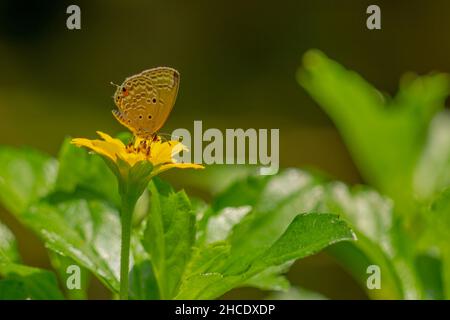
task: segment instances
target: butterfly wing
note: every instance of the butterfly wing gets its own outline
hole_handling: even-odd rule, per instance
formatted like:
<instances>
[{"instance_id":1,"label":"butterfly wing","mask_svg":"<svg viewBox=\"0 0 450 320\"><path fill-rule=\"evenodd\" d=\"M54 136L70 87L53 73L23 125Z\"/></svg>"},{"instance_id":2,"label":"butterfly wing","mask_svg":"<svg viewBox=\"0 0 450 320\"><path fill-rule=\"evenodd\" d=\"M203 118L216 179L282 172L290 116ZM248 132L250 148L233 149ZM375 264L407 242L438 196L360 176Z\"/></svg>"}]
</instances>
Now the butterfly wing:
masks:
<instances>
[{"instance_id":1,"label":"butterfly wing","mask_svg":"<svg viewBox=\"0 0 450 320\"><path fill-rule=\"evenodd\" d=\"M169 115L175 103L179 85L179 73L174 69L166 67L159 67L144 71L137 75L127 78L122 85L117 88L114 98L117 106L119 110L112 111L114 115L119 122L131 130L134 134L143 138L149 138L163 126Z\"/></svg>"},{"instance_id":2,"label":"butterfly wing","mask_svg":"<svg viewBox=\"0 0 450 320\"><path fill-rule=\"evenodd\" d=\"M176 100L179 86L180 78L178 71L172 68L164 67L160 67L144 71L141 74L146 77L148 77L158 97L157 100L156 113L153 119L154 125L152 129L155 133L163 126L172 110Z\"/></svg>"}]
</instances>

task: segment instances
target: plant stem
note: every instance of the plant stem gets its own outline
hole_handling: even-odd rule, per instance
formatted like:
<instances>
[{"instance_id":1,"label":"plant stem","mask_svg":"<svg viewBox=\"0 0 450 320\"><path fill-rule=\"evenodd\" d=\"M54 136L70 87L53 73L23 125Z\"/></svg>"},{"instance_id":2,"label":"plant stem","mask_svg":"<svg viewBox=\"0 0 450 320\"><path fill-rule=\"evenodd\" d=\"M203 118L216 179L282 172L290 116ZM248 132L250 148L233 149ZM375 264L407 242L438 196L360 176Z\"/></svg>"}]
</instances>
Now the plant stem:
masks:
<instances>
[{"instance_id":1,"label":"plant stem","mask_svg":"<svg viewBox=\"0 0 450 320\"><path fill-rule=\"evenodd\" d=\"M123 196L122 201L121 224L121 250L120 273L120 300L128 300L129 274L130 247L131 235L131 223L134 204L131 204L128 198Z\"/></svg>"}]
</instances>

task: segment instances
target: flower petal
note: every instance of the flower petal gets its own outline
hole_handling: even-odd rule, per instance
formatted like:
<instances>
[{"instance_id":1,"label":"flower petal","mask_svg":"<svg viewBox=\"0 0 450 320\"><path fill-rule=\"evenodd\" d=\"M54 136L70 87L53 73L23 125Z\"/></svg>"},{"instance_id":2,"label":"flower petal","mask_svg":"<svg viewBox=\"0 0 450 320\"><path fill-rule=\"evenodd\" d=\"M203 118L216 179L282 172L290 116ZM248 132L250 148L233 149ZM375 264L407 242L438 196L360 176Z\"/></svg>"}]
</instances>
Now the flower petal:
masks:
<instances>
[{"instance_id":1,"label":"flower petal","mask_svg":"<svg viewBox=\"0 0 450 320\"><path fill-rule=\"evenodd\" d=\"M100 131L96 131L96 132L101 138L107 142L112 144L116 146L121 149L125 149L125 145L124 144L121 140L114 138L113 138L107 134Z\"/></svg>"},{"instance_id":2,"label":"flower petal","mask_svg":"<svg viewBox=\"0 0 450 320\"><path fill-rule=\"evenodd\" d=\"M134 153L122 152L122 153L118 155L121 159L127 162L130 166L134 166L137 163L144 160L148 160L145 154L139 153Z\"/></svg>"},{"instance_id":3,"label":"flower petal","mask_svg":"<svg viewBox=\"0 0 450 320\"><path fill-rule=\"evenodd\" d=\"M160 143L157 142L151 145L151 161L154 165L158 165L163 164L174 162L173 160L173 156L179 153L184 150L187 152L188 148L178 141L170 141L166 142Z\"/></svg>"},{"instance_id":4,"label":"flower petal","mask_svg":"<svg viewBox=\"0 0 450 320\"><path fill-rule=\"evenodd\" d=\"M104 141L100 140L92 140L81 138L74 138L76 139L72 139L71 143L79 147L85 147L99 154L107 157L114 161L116 161L117 157L116 156L116 148L112 148L111 145Z\"/></svg>"},{"instance_id":5,"label":"flower petal","mask_svg":"<svg viewBox=\"0 0 450 320\"><path fill-rule=\"evenodd\" d=\"M154 175L154 176L159 174L170 169L174 168L185 169L190 169L188 168L195 169L204 169L204 166L198 164L188 163L170 163L168 164L164 164L156 168L154 173L151 174Z\"/></svg>"},{"instance_id":6,"label":"flower petal","mask_svg":"<svg viewBox=\"0 0 450 320\"><path fill-rule=\"evenodd\" d=\"M85 147L95 152L112 160L117 164L119 158L132 167L137 163L143 161L148 161L152 163L154 167L154 172L152 172L152 177L171 168L178 168L182 169L186 168L203 169L203 165L188 163L176 163L172 157L182 151L186 151L189 149L178 141L168 141L164 142L160 139L153 141L148 140L150 151L139 148L143 139L135 136L134 148L129 149L121 140L114 138L103 132L97 130L97 134L104 140L93 140L82 138L78 138L72 139L71 143L81 147Z\"/></svg>"}]
</instances>

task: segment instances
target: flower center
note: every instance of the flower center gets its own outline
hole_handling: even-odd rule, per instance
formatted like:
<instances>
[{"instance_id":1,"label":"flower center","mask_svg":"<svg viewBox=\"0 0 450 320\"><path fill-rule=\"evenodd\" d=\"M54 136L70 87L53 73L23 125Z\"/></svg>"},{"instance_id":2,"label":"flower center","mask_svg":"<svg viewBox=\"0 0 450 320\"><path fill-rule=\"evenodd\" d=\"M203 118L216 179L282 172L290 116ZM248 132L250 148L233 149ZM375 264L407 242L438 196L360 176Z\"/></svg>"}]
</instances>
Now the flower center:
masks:
<instances>
[{"instance_id":1,"label":"flower center","mask_svg":"<svg viewBox=\"0 0 450 320\"><path fill-rule=\"evenodd\" d=\"M151 140L147 140L143 139L133 142L135 143L131 142L126 146L126 151L129 153L140 154L138 153L144 154L148 157L150 157L151 151Z\"/></svg>"}]
</instances>

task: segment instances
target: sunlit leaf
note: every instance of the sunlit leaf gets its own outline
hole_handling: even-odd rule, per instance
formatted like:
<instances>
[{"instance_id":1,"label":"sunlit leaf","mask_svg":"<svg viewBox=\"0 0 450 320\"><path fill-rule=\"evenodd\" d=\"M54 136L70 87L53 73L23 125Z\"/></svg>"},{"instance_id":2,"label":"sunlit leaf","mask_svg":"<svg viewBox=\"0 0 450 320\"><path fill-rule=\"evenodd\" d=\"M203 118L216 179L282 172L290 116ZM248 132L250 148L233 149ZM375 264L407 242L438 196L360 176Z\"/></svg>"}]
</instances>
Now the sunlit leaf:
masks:
<instances>
[{"instance_id":1,"label":"sunlit leaf","mask_svg":"<svg viewBox=\"0 0 450 320\"><path fill-rule=\"evenodd\" d=\"M443 288L446 299L450 299L450 244L449 240L450 220L450 188L447 188L435 198L431 205L426 212L427 222L428 226L424 241L429 246L427 247L437 249L442 260L442 272Z\"/></svg>"},{"instance_id":2,"label":"sunlit leaf","mask_svg":"<svg viewBox=\"0 0 450 320\"><path fill-rule=\"evenodd\" d=\"M56 183L56 189L68 193L76 191L78 189L83 189L88 191L98 197L102 197L120 208L120 197L118 192L117 179L100 156L94 154L90 154L85 150L70 143L71 138L66 138L62 146L59 155L59 166L58 175Z\"/></svg>"},{"instance_id":3,"label":"sunlit leaf","mask_svg":"<svg viewBox=\"0 0 450 320\"><path fill-rule=\"evenodd\" d=\"M404 215L411 215L413 207L413 181L416 165L423 152L429 124L434 115L444 107L444 102L450 91L449 76L442 74L436 74L420 77L409 74L402 79L399 92L395 98L388 99L356 73L348 70L315 49L305 54L303 67L298 74L298 81L327 113L335 123L361 172L367 181L394 199Z\"/></svg>"},{"instance_id":4,"label":"sunlit leaf","mask_svg":"<svg viewBox=\"0 0 450 320\"><path fill-rule=\"evenodd\" d=\"M175 193L168 185L163 183L159 179L155 179L150 185L151 197L151 206L147 221L143 244L148 253L150 254L154 273L158 282L159 294L162 299L168 299L174 297L180 284L181 279L191 255L191 248L195 239L195 216L188 198L183 191Z\"/></svg>"},{"instance_id":5,"label":"sunlit leaf","mask_svg":"<svg viewBox=\"0 0 450 320\"><path fill-rule=\"evenodd\" d=\"M42 269L34 268L18 264L5 262L0 262L0 276L5 279L0 280L0 300L5 299L22 299L45 300L59 300L64 298L58 286L55 275L51 272Z\"/></svg>"},{"instance_id":6,"label":"sunlit leaf","mask_svg":"<svg viewBox=\"0 0 450 320\"><path fill-rule=\"evenodd\" d=\"M414 183L415 191L419 198L424 199L430 199L435 194L450 185L450 112L445 111L435 117L431 123L425 147L415 172Z\"/></svg>"},{"instance_id":7,"label":"sunlit leaf","mask_svg":"<svg viewBox=\"0 0 450 320\"><path fill-rule=\"evenodd\" d=\"M256 257L251 262L248 269L237 272L223 264L213 265L199 273L186 278L181 287L176 299L209 299L216 298L233 288L240 286L250 279L270 268L282 265L290 261L304 257L313 254L330 245L337 242L347 240L352 240L354 235L348 226L341 220L337 216L329 214L301 214L296 217L288 227L286 231L268 248L264 250ZM234 259L233 255L229 255L228 258Z\"/></svg>"},{"instance_id":8,"label":"sunlit leaf","mask_svg":"<svg viewBox=\"0 0 450 320\"><path fill-rule=\"evenodd\" d=\"M16 240L12 232L4 225L0 221L0 261L19 262L21 260Z\"/></svg>"},{"instance_id":9,"label":"sunlit leaf","mask_svg":"<svg viewBox=\"0 0 450 320\"><path fill-rule=\"evenodd\" d=\"M131 250L134 260L134 261L129 274L129 298L135 300L155 300L160 298L159 293L158 283L156 279L150 259L150 257L141 243L140 239L137 237L131 240L133 240L131 244Z\"/></svg>"},{"instance_id":10,"label":"sunlit leaf","mask_svg":"<svg viewBox=\"0 0 450 320\"><path fill-rule=\"evenodd\" d=\"M5 207L20 218L20 214L32 203L38 199L48 194L53 190L56 179L58 167L57 161L37 151L30 149L17 149L4 146L0 146L0 200Z\"/></svg>"},{"instance_id":11,"label":"sunlit leaf","mask_svg":"<svg viewBox=\"0 0 450 320\"><path fill-rule=\"evenodd\" d=\"M118 282L120 249L120 224L118 214L115 208L100 200L93 199L89 200L85 199L79 195L55 195L51 199L34 204L23 214L24 219L29 226L44 240L47 247L59 254L71 258L78 264L88 269L113 290L118 290L119 286Z\"/></svg>"}]
</instances>

